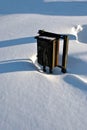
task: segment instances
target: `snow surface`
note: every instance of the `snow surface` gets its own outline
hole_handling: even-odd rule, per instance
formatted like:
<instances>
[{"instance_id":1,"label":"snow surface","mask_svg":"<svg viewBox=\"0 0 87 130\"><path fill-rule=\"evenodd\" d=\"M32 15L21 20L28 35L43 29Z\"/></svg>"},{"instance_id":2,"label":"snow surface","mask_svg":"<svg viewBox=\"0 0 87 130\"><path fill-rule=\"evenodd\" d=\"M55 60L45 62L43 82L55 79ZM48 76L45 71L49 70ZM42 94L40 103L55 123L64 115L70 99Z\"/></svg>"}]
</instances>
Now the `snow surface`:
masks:
<instances>
[{"instance_id":1,"label":"snow surface","mask_svg":"<svg viewBox=\"0 0 87 130\"><path fill-rule=\"evenodd\" d=\"M86 37L87 31L87 1L75 0L66 0L62 1L56 0L43 0L45 1L40 0L36 1L32 0L21 0L10 1L0 0L0 130L87 130L87 35ZM39 29L42 29L56 33L60 33L69 35L69 49L68 56L67 73L63 74L59 68L54 68L53 74L39 72L36 66L37 44L33 36L36 36ZM62 42L61 40L60 51L60 58L62 53Z\"/></svg>"}]
</instances>

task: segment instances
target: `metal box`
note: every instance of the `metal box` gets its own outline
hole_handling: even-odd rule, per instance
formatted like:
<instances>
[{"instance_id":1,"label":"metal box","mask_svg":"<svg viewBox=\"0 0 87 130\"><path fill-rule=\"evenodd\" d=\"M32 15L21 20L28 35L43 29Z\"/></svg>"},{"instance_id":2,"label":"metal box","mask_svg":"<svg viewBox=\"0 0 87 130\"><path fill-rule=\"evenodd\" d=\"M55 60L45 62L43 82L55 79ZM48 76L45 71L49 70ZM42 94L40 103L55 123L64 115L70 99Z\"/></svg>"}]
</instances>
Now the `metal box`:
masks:
<instances>
[{"instance_id":1,"label":"metal box","mask_svg":"<svg viewBox=\"0 0 87 130\"><path fill-rule=\"evenodd\" d=\"M50 73L52 73L52 69L57 66L58 66L58 51L59 53L58 48L59 50L58 44L58 40L56 38L43 36L38 36L34 37L37 39L37 59L38 63L42 65L43 67L43 71L46 71L46 66L50 67L49 68Z\"/></svg>"},{"instance_id":2,"label":"metal box","mask_svg":"<svg viewBox=\"0 0 87 130\"><path fill-rule=\"evenodd\" d=\"M45 31L43 30L39 30L38 32L39 36L34 37L37 39L37 54L38 58L37 59L39 64L40 64L43 66L43 70L46 71L46 66L50 67L49 68L50 73L51 73L53 68L57 66L58 67L62 69L60 70L64 73L65 73L67 72L66 67L67 65L68 51L69 40L68 35L62 34L57 34L50 32ZM60 39L64 40L63 41L63 47L62 58L62 62L63 63L59 64L59 53Z\"/></svg>"}]
</instances>

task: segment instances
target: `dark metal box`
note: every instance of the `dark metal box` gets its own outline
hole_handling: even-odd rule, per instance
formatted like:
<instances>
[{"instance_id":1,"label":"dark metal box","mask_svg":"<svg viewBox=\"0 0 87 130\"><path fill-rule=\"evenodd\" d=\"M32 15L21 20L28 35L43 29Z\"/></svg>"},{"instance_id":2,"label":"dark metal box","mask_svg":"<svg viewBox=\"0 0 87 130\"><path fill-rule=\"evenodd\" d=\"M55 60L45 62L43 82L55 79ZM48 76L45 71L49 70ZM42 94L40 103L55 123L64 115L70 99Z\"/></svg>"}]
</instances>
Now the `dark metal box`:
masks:
<instances>
[{"instance_id":1,"label":"dark metal box","mask_svg":"<svg viewBox=\"0 0 87 130\"><path fill-rule=\"evenodd\" d=\"M35 37L37 40L37 59L38 63L42 65L43 66L43 70L46 71L46 66L50 67L49 68L50 73L51 73L53 68L57 66L58 66L58 51L59 53L58 48L59 50L58 44L58 40L55 39L57 38L42 36L37 36Z\"/></svg>"}]
</instances>

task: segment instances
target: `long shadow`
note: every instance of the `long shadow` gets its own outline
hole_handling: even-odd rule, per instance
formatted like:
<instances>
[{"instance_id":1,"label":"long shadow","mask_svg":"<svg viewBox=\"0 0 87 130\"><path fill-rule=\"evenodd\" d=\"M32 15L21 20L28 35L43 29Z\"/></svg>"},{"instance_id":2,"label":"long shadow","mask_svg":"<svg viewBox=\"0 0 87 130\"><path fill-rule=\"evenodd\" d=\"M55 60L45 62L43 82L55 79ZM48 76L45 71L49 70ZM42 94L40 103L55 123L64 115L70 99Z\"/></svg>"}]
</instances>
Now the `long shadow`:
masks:
<instances>
[{"instance_id":1,"label":"long shadow","mask_svg":"<svg viewBox=\"0 0 87 130\"><path fill-rule=\"evenodd\" d=\"M24 37L26 38L13 39L12 40L0 41L0 48L5 47L19 45L24 44L35 43L35 41L34 37Z\"/></svg>"},{"instance_id":2,"label":"long shadow","mask_svg":"<svg viewBox=\"0 0 87 130\"><path fill-rule=\"evenodd\" d=\"M71 86L79 89L85 92L87 92L87 84L82 81L78 78L72 75L68 75L64 77L64 81L71 85Z\"/></svg>"},{"instance_id":3,"label":"long shadow","mask_svg":"<svg viewBox=\"0 0 87 130\"><path fill-rule=\"evenodd\" d=\"M80 59L77 57L77 58L69 55L68 58L67 71L72 74L82 75L87 76L87 61L84 61ZM85 53L84 56L85 54L86 56L87 52L83 52ZM77 55L77 54L76 53L76 55Z\"/></svg>"},{"instance_id":4,"label":"long shadow","mask_svg":"<svg viewBox=\"0 0 87 130\"><path fill-rule=\"evenodd\" d=\"M11 14L26 13L42 14L49 15L58 15L73 16L86 16L87 14L87 3L86 1L70 2L45 2L42 0L34 1L36 0L17 0L13 1L9 0L4 2L4 0L1 0L0 3L0 14Z\"/></svg>"},{"instance_id":5,"label":"long shadow","mask_svg":"<svg viewBox=\"0 0 87 130\"><path fill-rule=\"evenodd\" d=\"M31 60L27 59L17 59L13 60L9 60L0 62L0 74L7 73L15 72L24 71L34 71L36 69L34 65Z\"/></svg>"},{"instance_id":6,"label":"long shadow","mask_svg":"<svg viewBox=\"0 0 87 130\"><path fill-rule=\"evenodd\" d=\"M69 56L68 59L67 71L68 71L67 75L65 75L64 80L66 82L71 85L71 86L79 89L85 92L87 92L87 83L86 78L87 80L86 76L87 78L87 61L84 61L80 59L75 57ZM81 54L79 55L86 55L87 53L87 52L85 52Z\"/></svg>"}]
</instances>

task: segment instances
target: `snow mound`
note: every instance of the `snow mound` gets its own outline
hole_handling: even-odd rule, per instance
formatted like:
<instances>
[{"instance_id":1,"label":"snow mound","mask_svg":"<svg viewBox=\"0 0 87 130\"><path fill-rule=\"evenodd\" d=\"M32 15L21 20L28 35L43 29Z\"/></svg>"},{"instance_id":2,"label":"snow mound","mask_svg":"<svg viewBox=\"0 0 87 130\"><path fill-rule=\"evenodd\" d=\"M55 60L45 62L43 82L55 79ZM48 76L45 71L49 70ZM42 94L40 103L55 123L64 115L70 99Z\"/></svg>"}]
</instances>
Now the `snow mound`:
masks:
<instances>
[{"instance_id":1,"label":"snow mound","mask_svg":"<svg viewBox=\"0 0 87 130\"><path fill-rule=\"evenodd\" d=\"M78 32L78 41L83 43L87 43L87 25L83 25L82 28L83 28L82 31Z\"/></svg>"},{"instance_id":2,"label":"snow mound","mask_svg":"<svg viewBox=\"0 0 87 130\"><path fill-rule=\"evenodd\" d=\"M72 26L71 33L72 34L76 37L77 42L86 43L87 43L87 25L81 25L83 26L79 25L77 25L73 27Z\"/></svg>"},{"instance_id":3,"label":"snow mound","mask_svg":"<svg viewBox=\"0 0 87 130\"><path fill-rule=\"evenodd\" d=\"M72 34L76 36L76 40L78 41L78 33L82 31L83 29L81 25L79 25L72 27L71 32L71 34Z\"/></svg>"},{"instance_id":4,"label":"snow mound","mask_svg":"<svg viewBox=\"0 0 87 130\"><path fill-rule=\"evenodd\" d=\"M77 43L78 42L87 43L87 25L84 25L80 26L82 25L78 25L73 27L72 26L71 33L76 36Z\"/></svg>"}]
</instances>

